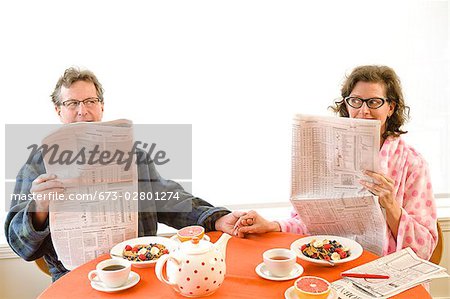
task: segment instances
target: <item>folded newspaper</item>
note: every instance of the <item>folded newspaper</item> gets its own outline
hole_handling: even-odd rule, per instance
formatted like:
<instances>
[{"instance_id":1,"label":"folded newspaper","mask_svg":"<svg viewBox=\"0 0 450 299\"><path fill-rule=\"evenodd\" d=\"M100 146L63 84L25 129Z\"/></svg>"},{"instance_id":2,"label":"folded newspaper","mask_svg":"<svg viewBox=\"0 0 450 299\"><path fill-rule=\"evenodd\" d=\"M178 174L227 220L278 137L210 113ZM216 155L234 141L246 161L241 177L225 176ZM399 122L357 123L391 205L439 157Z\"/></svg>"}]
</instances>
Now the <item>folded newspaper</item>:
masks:
<instances>
[{"instance_id":1,"label":"folded newspaper","mask_svg":"<svg viewBox=\"0 0 450 299\"><path fill-rule=\"evenodd\" d=\"M349 298L355 299L360 298L387 298L435 278L448 277L446 269L430 262L419 258L410 247L399 251L346 271L345 273L377 274L389 276L389 279L378 279L356 278L346 277L332 283L332 288L337 292L339 297L344 299Z\"/></svg>"},{"instance_id":2,"label":"folded newspaper","mask_svg":"<svg viewBox=\"0 0 450 299\"><path fill-rule=\"evenodd\" d=\"M138 225L138 206L136 201L130 200L121 200L125 194L131 194L138 190L137 168L134 162L136 158L133 151L133 129L131 121L121 119L109 122L76 123L64 125L54 132L45 137L42 143L44 148L43 157L47 173L53 173L64 183L65 192L50 202L50 212L49 222L52 241L59 258L65 267L70 270L109 251L116 244L128 239L137 237ZM120 199L108 198L107 194L118 194Z\"/></svg>"},{"instance_id":3,"label":"folded newspaper","mask_svg":"<svg viewBox=\"0 0 450 299\"><path fill-rule=\"evenodd\" d=\"M379 172L379 163L378 156L380 140L380 122L376 120L366 120L335 117L295 115L293 127L291 203L306 226L310 234L318 234L335 235L350 238L361 244L364 248L378 255L382 254L384 237L386 233L386 224L382 210L378 203L378 198L367 191L358 183L359 179L368 179L363 173L364 169Z\"/></svg>"}]
</instances>

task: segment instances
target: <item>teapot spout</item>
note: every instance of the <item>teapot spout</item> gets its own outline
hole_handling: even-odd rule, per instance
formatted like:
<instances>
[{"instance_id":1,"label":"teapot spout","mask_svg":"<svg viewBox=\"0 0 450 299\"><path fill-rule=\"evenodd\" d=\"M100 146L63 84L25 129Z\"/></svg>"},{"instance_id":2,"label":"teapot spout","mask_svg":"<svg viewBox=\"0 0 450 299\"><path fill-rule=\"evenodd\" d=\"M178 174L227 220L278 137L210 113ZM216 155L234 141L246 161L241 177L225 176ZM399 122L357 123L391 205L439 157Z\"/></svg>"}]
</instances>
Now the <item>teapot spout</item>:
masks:
<instances>
[{"instance_id":1,"label":"teapot spout","mask_svg":"<svg viewBox=\"0 0 450 299\"><path fill-rule=\"evenodd\" d=\"M227 244L229 240L231 237L229 234L225 233L223 233L219 239L215 242L214 246L221 252L223 257L226 258L226 250Z\"/></svg>"}]
</instances>

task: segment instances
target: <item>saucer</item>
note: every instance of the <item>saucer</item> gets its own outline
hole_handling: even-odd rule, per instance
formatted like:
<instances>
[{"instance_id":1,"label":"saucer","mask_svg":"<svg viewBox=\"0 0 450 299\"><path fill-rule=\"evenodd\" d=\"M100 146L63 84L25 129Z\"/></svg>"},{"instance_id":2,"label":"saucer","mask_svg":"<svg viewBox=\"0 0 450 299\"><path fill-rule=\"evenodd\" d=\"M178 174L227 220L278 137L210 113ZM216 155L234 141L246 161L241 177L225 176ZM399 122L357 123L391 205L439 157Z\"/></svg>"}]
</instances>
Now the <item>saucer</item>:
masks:
<instances>
[{"instance_id":1,"label":"saucer","mask_svg":"<svg viewBox=\"0 0 450 299\"><path fill-rule=\"evenodd\" d=\"M300 276L303 272L303 267L300 265L296 263L294 268L289 275L282 277L277 277L272 275L268 270L264 262L260 264L255 268L256 273L261 277L265 279L276 281L282 281L294 279Z\"/></svg>"},{"instance_id":2,"label":"saucer","mask_svg":"<svg viewBox=\"0 0 450 299\"><path fill-rule=\"evenodd\" d=\"M293 285L286 290L284 294L285 298L286 299L298 299L298 297L296 293L295 292L295 288ZM331 290L327 298L328 299L338 299L337 293L332 289Z\"/></svg>"},{"instance_id":3,"label":"saucer","mask_svg":"<svg viewBox=\"0 0 450 299\"><path fill-rule=\"evenodd\" d=\"M170 239L178 243L182 243L181 242L178 238L176 234L172 236L171 235ZM207 235L205 233L202 239L202 240L209 241L210 241L210 237Z\"/></svg>"},{"instance_id":4,"label":"saucer","mask_svg":"<svg viewBox=\"0 0 450 299\"><path fill-rule=\"evenodd\" d=\"M140 281L140 277L139 274L135 273L136 272L131 271L127 281L124 285L120 286L121 287L112 288L105 286L103 282L99 281L91 281L91 285L95 290L109 293L121 291L130 288L134 286Z\"/></svg>"}]
</instances>

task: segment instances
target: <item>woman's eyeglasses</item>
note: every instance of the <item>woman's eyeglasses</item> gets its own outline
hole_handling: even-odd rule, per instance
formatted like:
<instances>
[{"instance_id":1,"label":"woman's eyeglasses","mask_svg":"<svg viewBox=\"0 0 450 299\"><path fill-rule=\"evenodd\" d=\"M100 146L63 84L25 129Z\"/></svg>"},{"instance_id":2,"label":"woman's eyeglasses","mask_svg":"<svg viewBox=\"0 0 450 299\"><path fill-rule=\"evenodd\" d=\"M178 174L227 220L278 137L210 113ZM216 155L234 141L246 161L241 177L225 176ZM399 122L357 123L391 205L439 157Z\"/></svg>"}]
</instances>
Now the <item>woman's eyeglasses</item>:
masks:
<instances>
[{"instance_id":1,"label":"woman's eyeglasses","mask_svg":"<svg viewBox=\"0 0 450 299\"><path fill-rule=\"evenodd\" d=\"M353 96L349 96L344 99L347 104L351 107L357 109L361 108L365 102L367 106L367 107L371 109L377 109L384 105L385 102L390 100L376 97L372 98L364 99L357 97Z\"/></svg>"}]
</instances>

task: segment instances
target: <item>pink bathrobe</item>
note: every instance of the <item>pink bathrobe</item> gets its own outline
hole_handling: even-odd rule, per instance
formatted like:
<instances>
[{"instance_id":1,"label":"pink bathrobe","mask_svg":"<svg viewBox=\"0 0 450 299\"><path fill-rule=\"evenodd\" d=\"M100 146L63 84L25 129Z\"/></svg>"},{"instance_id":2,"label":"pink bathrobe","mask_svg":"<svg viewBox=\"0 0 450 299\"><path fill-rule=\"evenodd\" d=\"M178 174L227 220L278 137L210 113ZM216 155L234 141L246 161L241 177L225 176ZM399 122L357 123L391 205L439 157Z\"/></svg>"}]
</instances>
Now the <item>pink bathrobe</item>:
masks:
<instances>
[{"instance_id":1,"label":"pink bathrobe","mask_svg":"<svg viewBox=\"0 0 450 299\"><path fill-rule=\"evenodd\" d=\"M430 258L437 243L438 238L437 233L437 222L436 209L429 172L427 164L421 155L414 150L411 146L407 145L401 137L390 137L386 139L379 153L381 172L395 180L395 198L402 208L402 213L398 229L398 237L394 238L388 226L383 249L384 256L407 247L411 247L419 257L426 259ZM301 234L307 234L307 229L295 211L292 211L290 219L282 220L278 221L283 232L291 232Z\"/></svg>"}]
</instances>

